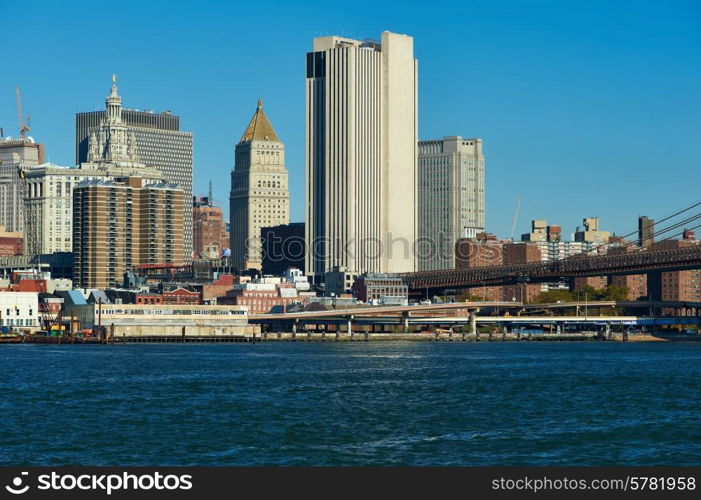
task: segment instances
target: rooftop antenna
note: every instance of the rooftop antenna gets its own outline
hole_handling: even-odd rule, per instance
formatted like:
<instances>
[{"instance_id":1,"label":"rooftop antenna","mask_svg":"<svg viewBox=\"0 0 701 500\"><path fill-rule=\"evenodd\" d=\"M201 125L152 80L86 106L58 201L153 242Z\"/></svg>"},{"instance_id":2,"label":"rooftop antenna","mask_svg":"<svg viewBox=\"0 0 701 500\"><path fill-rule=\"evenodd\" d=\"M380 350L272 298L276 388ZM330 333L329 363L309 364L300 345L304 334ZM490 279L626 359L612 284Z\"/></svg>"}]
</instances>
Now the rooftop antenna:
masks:
<instances>
[{"instance_id":1,"label":"rooftop antenna","mask_svg":"<svg viewBox=\"0 0 701 500\"><path fill-rule=\"evenodd\" d=\"M209 195L208 199L209 201L209 205L212 206L213 204L213 197L212 186L212 182L210 179L209 184Z\"/></svg>"},{"instance_id":2,"label":"rooftop antenna","mask_svg":"<svg viewBox=\"0 0 701 500\"><path fill-rule=\"evenodd\" d=\"M509 239L513 241L514 234L519 214L522 199L522 195L519 194L516 201L516 205L514 215L512 221L510 232Z\"/></svg>"},{"instance_id":3,"label":"rooftop antenna","mask_svg":"<svg viewBox=\"0 0 701 500\"><path fill-rule=\"evenodd\" d=\"M19 128L20 132L19 139L23 141L26 137L26 132L29 132L31 130L30 125L30 117L31 116L27 115L26 122L23 116L22 109L20 89L19 86L15 86L16 94L18 116Z\"/></svg>"}]
</instances>

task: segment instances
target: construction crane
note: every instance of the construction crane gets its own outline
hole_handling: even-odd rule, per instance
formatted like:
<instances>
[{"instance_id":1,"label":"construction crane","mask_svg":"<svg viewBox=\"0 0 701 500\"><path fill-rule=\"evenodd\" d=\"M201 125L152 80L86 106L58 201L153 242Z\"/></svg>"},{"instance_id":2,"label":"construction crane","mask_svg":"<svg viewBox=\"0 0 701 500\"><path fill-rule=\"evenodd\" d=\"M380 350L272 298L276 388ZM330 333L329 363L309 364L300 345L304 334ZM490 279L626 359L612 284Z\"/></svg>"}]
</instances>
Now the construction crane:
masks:
<instances>
[{"instance_id":1,"label":"construction crane","mask_svg":"<svg viewBox=\"0 0 701 500\"><path fill-rule=\"evenodd\" d=\"M30 262L34 263L35 258L37 254L36 241L36 234L35 230L36 224L34 211L31 208L31 201L28 182L26 176L26 172L20 165L17 169L19 194L22 201L24 244L24 253L30 257Z\"/></svg>"},{"instance_id":2,"label":"construction crane","mask_svg":"<svg viewBox=\"0 0 701 500\"><path fill-rule=\"evenodd\" d=\"M518 218L522 199L522 195L518 195L516 202L516 205L514 215L512 221L510 232L509 239L513 241L513 239Z\"/></svg>"},{"instance_id":3,"label":"construction crane","mask_svg":"<svg viewBox=\"0 0 701 500\"><path fill-rule=\"evenodd\" d=\"M25 121L22 111L21 96L19 86L15 86L17 104L18 120L20 134L18 139L22 140L26 139L26 133L31 131L30 124L30 117L28 114Z\"/></svg>"}]
</instances>

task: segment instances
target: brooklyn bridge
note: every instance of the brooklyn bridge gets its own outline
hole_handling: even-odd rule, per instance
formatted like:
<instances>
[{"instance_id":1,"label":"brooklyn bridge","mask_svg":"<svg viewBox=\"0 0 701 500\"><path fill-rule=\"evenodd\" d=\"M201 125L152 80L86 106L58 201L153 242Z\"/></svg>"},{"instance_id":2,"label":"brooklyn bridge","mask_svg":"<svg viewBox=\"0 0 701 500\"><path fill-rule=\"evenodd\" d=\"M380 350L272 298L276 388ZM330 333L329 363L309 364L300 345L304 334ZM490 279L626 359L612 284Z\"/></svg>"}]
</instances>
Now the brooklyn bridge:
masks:
<instances>
[{"instance_id":1,"label":"brooklyn bridge","mask_svg":"<svg viewBox=\"0 0 701 500\"><path fill-rule=\"evenodd\" d=\"M560 282L579 277L630 275L701 269L701 244L693 239L684 245L674 244L674 239L700 227L701 213L697 212L700 200L660 219L649 234L649 242L644 244L639 228L620 237L617 244L605 243L588 251L561 259L505 265L480 266L462 269L436 270L399 274L411 292L440 292L447 289L532 283ZM624 239L637 234L638 240L628 241ZM608 248L617 248L626 252L609 252Z\"/></svg>"},{"instance_id":2,"label":"brooklyn bridge","mask_svg":"<svg viewBox=\"0 0 701 500\"><path fill-rule=\"evenodd\" d=\"M486 285L505 285L525 282L538 283L561 281L576 277L637 274L656 272L701 269L701 244L688 247L660 250L640 249L626 254L589 256L582 254L559 260L511 265L506 265L447 270L404 273L400 275L410 290L441 290L447 288L456 288Z\"/></svg>"}]
</instances>

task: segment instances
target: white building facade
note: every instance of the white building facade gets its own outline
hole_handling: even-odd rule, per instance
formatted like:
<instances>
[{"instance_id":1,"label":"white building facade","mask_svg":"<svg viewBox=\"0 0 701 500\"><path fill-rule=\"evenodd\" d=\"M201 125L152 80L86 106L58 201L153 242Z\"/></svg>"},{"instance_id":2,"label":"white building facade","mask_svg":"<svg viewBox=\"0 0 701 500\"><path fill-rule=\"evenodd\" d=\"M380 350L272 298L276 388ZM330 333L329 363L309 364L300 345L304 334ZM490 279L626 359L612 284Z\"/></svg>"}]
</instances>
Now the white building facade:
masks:
<instances>
[{"instance_id":1,"label":"white building facade","mask_svg":"<svg viewBox=\"0 0 701 500\"><path fill-rule=\"evenodd\" d=\"M40 325L40 318L38 308L38 293L34 292L0 292L0 326L15 329L25 329L36 330Z\"/></svg>"},{"instance_id":2,"label":"white building facade","mask_svg":"<svg viewBox=\"0 0 701 500\"><path fill-rule=\"evenodd\" d=\"M415 198L417 194L417 78L418 64L413 54L413 37L383 31L380 41L362 41L334 36L314 38L313 51L307 54L306 75L306 253L305 272L316 281L323 279L324 272L343 267L353 274L365 272L410 272L416 269L414 246L417 235Z\"/></svg>"},{"instance_id":3,"label":"white building facade","mask_svg":"<svg viewBox=\"0 0 701 500\"><path fill-rule=\"evenodd\" d=\"M35 227L28 229L34 232L34 240L37 253L46 254L57 252L72 252L73 186L84 180L90 180L104 177L99 173L47 163L26 170L26 175L28 191L27 207L32 213L29 220L33 221ZM93 175L85 175L88 171Z\"/></svg>"}]
</instances>

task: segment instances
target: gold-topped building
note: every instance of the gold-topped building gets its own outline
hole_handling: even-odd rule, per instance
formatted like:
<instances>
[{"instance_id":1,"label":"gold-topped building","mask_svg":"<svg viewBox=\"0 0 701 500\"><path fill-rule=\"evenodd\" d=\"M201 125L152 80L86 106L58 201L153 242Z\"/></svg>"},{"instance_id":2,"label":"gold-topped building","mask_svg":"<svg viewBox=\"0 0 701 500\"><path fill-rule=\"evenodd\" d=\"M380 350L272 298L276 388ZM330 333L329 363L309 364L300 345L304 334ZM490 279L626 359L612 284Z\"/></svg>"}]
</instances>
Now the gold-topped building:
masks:
<instances>
[{"instance_id":1,"label":"gold-topped building","mask_svg":"<svg viewBox=\"0 0 701 500\"><path fill-rule=\"evenodd\" d=\"M259 98L256 110L235 150L235 165L231 175L230 210L232 263L240 269L262 269L261 243L261 227L266 227L289 223L289 201L288 174L285 166L284 145L278 137L263 109L262 102Z\"/></svg>"}]
</instances>

